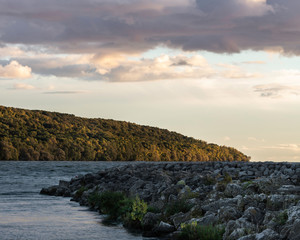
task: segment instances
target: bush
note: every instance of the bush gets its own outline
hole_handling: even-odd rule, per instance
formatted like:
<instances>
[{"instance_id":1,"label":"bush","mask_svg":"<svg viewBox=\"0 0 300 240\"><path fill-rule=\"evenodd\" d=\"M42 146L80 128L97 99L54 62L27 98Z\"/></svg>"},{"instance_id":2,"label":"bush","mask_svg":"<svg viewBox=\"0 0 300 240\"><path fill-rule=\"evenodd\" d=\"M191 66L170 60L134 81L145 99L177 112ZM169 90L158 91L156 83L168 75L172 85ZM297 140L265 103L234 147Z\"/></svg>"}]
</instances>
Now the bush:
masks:
<instances>
[{"instance_id":1,"label":"bush","mask_svg":"<svg viewBox=\"0 0 300 240\"><path fill-rule=\"evenodd\" d=\"M168 204L165 211L166 215L170 216L180 212L186 213L187 212L192 208L192 205L187 203L185 199L180 199L178 200L177 200Z\"/></svg>"},{"instance_id":2,"label":"bush","mask_svg":"<svg viewBox=\"0 0 300 240\"><path fill-rule=\"evenodd\" d=\"M275 222L280 225L285 225L285 223L286 223L288 219L288 215L286 210L281 212L275 217Z\"/></svg>"},{"instance_id":3,"label":"bush","mask_svg":"<svg viewBox=\"0 0 300 240\"><path fill-rule=\"evenodd\" d=\"M232 179L231 175L226 172L224 175L224 180L222 181L226 184L227 184L232 182Z\"/></svg>"},{"instance_id":4,"label":"bush","mask_svg":"<svg viewBox=\"0 0 300 240\"><path fill-rule=\"evenodd\" d=\"M97 209L102 213L107 215L106 220L110 221L114 221L119 219L124 221L126 225L139 226L144 216L147 212L148 205L136 195L136 199L128 198L124 193L118 192L105 191L107 192L99 193L95 192L89 196L88 200L91 207Z\"/></svg>"},{"instance_id":5,"label":"bush","mask_svg":"<svg viewBox=\"0 0 300 240\"><path fill-rule=\"evenodd\" d=\"M89 196L89 203L92 208L98 209L101 213L109 215L107 217L108 220L116 220L120 217L124 217L124 216L127 212L131 212L133 200L129 198L127 198L125 194L120 192L116 192L106 191L107 192L99 193L94 193Z\"/></svg>"},{"instance_id":6,"label":"bush","mask_svg":"<svg viewBox=\"0 0 300 240\"><path fill-rule=\"evenodd\" d=\"M76 198L80 198L82 196L83 192L87 190L86 187L82 186L76 191L75 196Z\"/></svg>"},{"instance_id":7,"label":"bush","mask_svg":"<svg viewBox=\"0 0 300 240\"><path fill-rule=\"evenodd\" d=\"M197 222L194 222L190 224L183 224L181 225L182 231L179 237L179 239L184 240L222 240L223 235L225 231L224 227L218 227L210 225L206 226L197 225Z\"/></svg>"},{"instance_id":8,"label":"bush","mask_svg":"<svg viewBox=\"0 0 300 240\"><path fill-rule=\"evenodd\" d=\"M135 221L136 220L137 220L141 222L144 216L147 212L147 207L148 209L147 203L146 203L137 196L136 197L134 201L133 200L131 215L131 219Z\"/></svg>"}]
</instances>

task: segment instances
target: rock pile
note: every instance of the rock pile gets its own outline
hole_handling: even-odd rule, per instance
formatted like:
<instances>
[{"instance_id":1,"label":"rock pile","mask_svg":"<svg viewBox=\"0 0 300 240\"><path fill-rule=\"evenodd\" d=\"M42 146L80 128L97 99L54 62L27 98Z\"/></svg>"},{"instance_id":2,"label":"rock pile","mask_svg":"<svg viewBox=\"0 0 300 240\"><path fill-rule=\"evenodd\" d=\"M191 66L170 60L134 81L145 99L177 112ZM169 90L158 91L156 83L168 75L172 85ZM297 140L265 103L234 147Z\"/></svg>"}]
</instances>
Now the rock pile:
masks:
<instances>
[{"instance_id":1,"label":"rock pile","mask_svg":"<svg viewBox=\"0 0 300 240\"><path fill-rule=\"evenodd\" d=\"M144 163L128 165L113 168L93 174L88 174L74 178L70 182L60 181L59 185L42 189L41 193L50 195L71 197L82 205L89 205L88 197L95 192L114 191L121 191L131 196L138 196L148 203L149 209L156 210L147 212L142 221L145 236L166 236L172 239L176 238L181 230L181 223L189 224L195 222L199 225L222 225L225 229L223 240L276 240L285 239L296 240L300 238L300 163L251 162L247 163L235 162L201 162L199 163Z\"/></svg>"}]
</instances>

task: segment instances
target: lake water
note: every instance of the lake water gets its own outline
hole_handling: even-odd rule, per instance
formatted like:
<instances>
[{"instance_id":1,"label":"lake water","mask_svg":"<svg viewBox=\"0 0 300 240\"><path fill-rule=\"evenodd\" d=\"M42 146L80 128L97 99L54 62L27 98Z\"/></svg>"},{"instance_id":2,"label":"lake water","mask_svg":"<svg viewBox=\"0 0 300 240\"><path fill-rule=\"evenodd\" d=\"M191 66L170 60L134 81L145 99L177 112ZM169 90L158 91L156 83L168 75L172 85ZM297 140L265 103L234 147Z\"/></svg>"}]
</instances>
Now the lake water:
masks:
<instances>
[{"instance_id":1,"label":"lake water","mask_svg":"<svg viewBox=\"0 0 300 240\"><path fill-rule=\"evenodd\" d=\"M95 240L117 239L124 240L141 240L150 238L144 238L139 235L134 235L126 231L121 225L115 226L106 226L102 223L103 217L96 212L90 211L88 208L79 206L78 202L71 202L70 198L66 198L41 195L39 193L42 188L58 184L59 180L69 180L76 175L94 172L110 167L130 163L110 162L34 162L12 161L0 161L0 239L5 240L16 240L20 239L29 240L34 240L38 239L43 240Z\"/></svg>"}]
</instances>

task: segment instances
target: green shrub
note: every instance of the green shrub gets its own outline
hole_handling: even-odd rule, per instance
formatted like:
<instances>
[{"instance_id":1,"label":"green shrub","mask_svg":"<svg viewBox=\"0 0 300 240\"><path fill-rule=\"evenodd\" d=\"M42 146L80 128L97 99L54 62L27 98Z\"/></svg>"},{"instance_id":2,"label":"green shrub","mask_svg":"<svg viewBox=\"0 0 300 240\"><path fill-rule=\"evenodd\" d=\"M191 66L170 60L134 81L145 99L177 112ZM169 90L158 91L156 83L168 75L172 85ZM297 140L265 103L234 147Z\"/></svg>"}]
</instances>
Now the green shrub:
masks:
<instances>
[{"instance_id":1,"label":"green shrub","mask_svg":"<svg viewBox=\"0 0 300 240\"><path fill-rule=\"evenodd\" d=\"M131 211L132 207L132 199L127 198L125 194L120 192L116 192L106 191L107 192L100 193L96 193L92 194L89 198L89 202L91 206L93 206L98 209L101 213L107 214L108 216L107 215L108 220L116 220L120 217L124 217L122 216Z\"/></svg>"},{"instance_id":2,"label":"green shrub","mask_svg":"<svg viewBox=\"0 0 300 240\"><path fill-rule=\"evenodd\" d=\"M281 212L276 216L274 221L278 224L280 225L284 225L287 221L288 219L288 215L286 210Z\"/></svg>"},{"instance_id":3,"label":"green shrub","mask_svg":"<svg viewBox=\"0 0 300 240\"><path fill-rule=\"evenodd\" d=\"M147 212L147 207L148 209L147 203L146 203L137 196L136 197L134 201L133 200L131 215L131 219L135 221L136 220L137 220L141 222L144 216Z\"/></svg>"},{"instance_id":4,"label":"green shrub","mask_svg":"<svg viewBox=\"0 0 300 240\"><path fill-rule=\"evenodd\" d=\"M147 203L140 199L137 195L135 199L126 197L125 193L117 192L105 191L107 192L100 193L96 192L90 195L88 199L89 205L93 208L98 209L102 213L107 215L106 219L108 222L117 220L119 219L124 221L128 225L136 227L141 226L141 222L144 216L147 212L147 207L148 209Z\"/></svg>"},{"instance_id":5,"label":"green shrub","mask_svg":"<svg viewBox=\"0 0 300 240\"><path fill-rule=\"evenodd\" d=\"M151 206L148 206L147 211L147 212L156 213L160 213L161 212L159 208Z\"/></svg>"},{"instance_id":6,"label":"green shrub","mask_svg":"<svg viewBox=\"0 0 300 240\"><path fill-rule=\"evenodd\" d=\"M222 181L226 184L227 184L232 182L232 179L231 175L226 172L224 175L224 180Z\"/></svg>"},{"instance_id":7,"label":"green shrub","mask_svg":"<svg viewBox=\"0 0 300 240\"><path fill-rule=\"evenodd\" d=\"M75 196L76 198L80 198L82 196L83 192L87 190L85 186L82 186L76 191Z\"/></svg>"},{"instance_id":8,"label":"green shrub","mask_svg":"<svg viewBox=\"0 0 300 240\"><path fill-rule=\"evenodd\" d=\"M190 224L183 224L181 225L182 231L179 237L180 240L222 240L223 235L225 231L224 227L218 227L210 225L207 226L197 225L197 222L194 222Z\"/></svg>"},{"instance_id":9,"label":"green shrub","mask_svg":"<svg viewBox=\"0 0 300 240\"><path fill-rule=\"evenodd\" d=\"M180 212L186 213L187 212L192 208L192 205L187 203L185 199L181 199L168 203L165 211L166 215L170 216Z\"/></svg>"},{"instance_id":10,"label":"green shrub","mask_svg":"<svg viewBox=\"0 0 300 240\"><path fill-rule=\"evenodd\" d=\"M99 209L100 205L100 193L96 192L95 192L91 194L90 194L88 198L89 206L94 209Z\"/></svg>"},{"instance_id":11,"label":"green shrub","mask_svg":"<svg viewBox=\"0 0 300 240\"><path fill-rule=\"evenodd\" d=\"M205 179L205 185L213 185L217 183L217 182L216 178L212 177L211 175L207 175Z\"/></svg>"}]
</instances>

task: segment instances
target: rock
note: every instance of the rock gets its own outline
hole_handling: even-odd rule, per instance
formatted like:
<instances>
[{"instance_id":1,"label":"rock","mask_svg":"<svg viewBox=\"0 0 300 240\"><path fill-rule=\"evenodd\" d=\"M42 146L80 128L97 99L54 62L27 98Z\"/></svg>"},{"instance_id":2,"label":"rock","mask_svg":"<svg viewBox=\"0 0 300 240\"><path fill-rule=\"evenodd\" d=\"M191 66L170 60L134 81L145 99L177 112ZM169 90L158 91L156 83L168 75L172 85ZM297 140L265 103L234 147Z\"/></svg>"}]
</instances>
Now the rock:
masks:
<instances>
[{"instance_id":1,"label":"rock","mask_svg":"<svg viewBox=\"0 0 300 240\"><path fill-rule=\"evenodd\" d=\"M263 163L219 162L187 163L141 163L107 169L96 174L88 174L76 177L69 181L60 181L58 186L41 189L41 194L70 196L82 205L88 205L88 199L92 193L110 190L123 192L130 196L138 196L147 202L148 206L161 213L147 213L143 218L144 235L151 236L162 236L171 238L176 235L173 231L180 228L181 223L190 223L196 221L199 225L220 224L226 224L226 229L223 240L250 240L274 238L295 240L299 238L300 201L300 164L264 162ZM167 206L180 200L193 207L186 213L181 213L179 206L174 212L180 212L170 216L164 213ZM226 185L226 174L230 174L232 181ZM160 222L163 218L164 222ZM263 229L267 229L260 233Z\"/></svg>"},{"instance_id":2,"label":"rock","mask_svg":"<svg viewBox=\"0 0 300 240\"><path fill-rule=\"evenodd\" d=\"M60 180L59 183L59 187L68 188L70 184L68 181Z\"/></svg>"},{"instance_id":3,"label":"rock","mask_svg":"<svg viewBox=\"0 0 300 240\"><path fill-rule=\"evenodd\" d=\"M176 214L171 217L170 218L174 225L177 230L179 226L180 228L181 223L183 223L187 221L192 218L191 213L189 212L187 213L180 213Z\"/></svg>"},{"instance_id":4,"label":"rock","mask_svg":"<svg viewBox=\"0 0 300 240\"><path fill-rule=\"evenodd\" d=\"M224 192L225 196L230 197L236 197L238 195L242 195L243 191L242 187L240 185L233 183L228 183L226 187Z\"/></svg>"},{"instance_id":5,"label":"rock","mask_svg":"<svg viewBox=\"0 0 300 240\"><path fill-rule=\"evenodd\" d=\"M236 220L231 220L227 223L224 236L224 239L232 240L236 240L241 237L248 235L255 232L256 230L256 225L248 221L244 218L240 218Z\"/></svg>"},{"instance_id":6,"label":"rock","mask_svg":"<svg viewBox=\"0 0 300 240\"><path fill-rule=\"evenodd\" d=\"M42 188L42 191L41 189L40 194L43 194L53 196L55 195L58 188L58 186L52 186L48 188Z\"/></svg>"},{"instance_id":7,"label":"rock","mask_svg":"<svg viewBox=\"0 0 300 240\"><path fill-rule=\"evenodd\" d=\"M194 222L197 222L198 225L214 225L218 223L218 219L217 215L213 213L209 213L208 215L207 213L204 217L198 218L193 218L186 223L189 223L190 224Z\"/></svg>"},{"instance_id":8,"label":"rock","mask_svg":"<svg viewBox=\"0 0 300 240\"><path fill-rule=\"evenodd\" d=\"M260 224L263 220L264 216L262 212L259 208L251 207L250 207L246 209L243 215L243 219L244 218L251 222L255 224Z\"/></svg>"},{"instance_id":9,"label":"rock","mask_svg":"<svg viewBox=\"0 0 300 240\"><path fill-rule=\"evenodd\" d=\"M269 196L268 195L266 207L267 209L268 210L277 211L281 209L284 209L295 203L300 197L297 195L287 195L273 194Z\"/></svg>"},{"instance_id":10,"label":"rock","mask_svg":"<svg viewBox=\"0 0 300 240\"><path fill-rule=\"evenodd\" d=\"M255 234L252 234L248 235L238 238L238 240L255 240Z\"/></svg>"},{"instance_id":11,"label":"rock","mask_svg":"<svg viewBox=\"0 0 300 240\"><path fill-rule=\"evenodd\" d=\"M241 213L236 207L228 206L224 206L226 207L221 207L218 212L218 215L219 221L224 222L228 222L230 220L234 220L240 218L242 214Z\"/></svg>"},{"instance_id":12,"label":"rock","mask_svg":"<svg viewBox=\"0 0 300 240\"><path fill-rule=\"evenodd\" d=\"M160 219L162 215L161 213L153 213L149 212L147 213L146 213L142 221L142 223L144 230L149 230L153 229Z\"/></svg>"},{"instance_id":13,"label":"rock","mask_svg":"<svg viewBox=\"0 0 300 240\"><path fill-rule=\"evenodd\" d=\"M158 236L173 232L176 230L175 227L165 222L161 221L158 226L153 229L153 233L154 231Z\"/></svg>"},{"instance_id":14,"label":"rock","mask_svg":"<svg viewBox=\"0 0 300 240\"><path fill-rule=\"evenodd\" d=\"M280 187L277 191L278 193L287 194L291 194L300 195L300 186L290 185L284 185Z\"/></svg>"},{"instance_id":15,"label":"rock","mask_svg":"<svg viewBox=\"0 0 300 240\"><path fill-rule=\"evenodd\" d=\"M289 234L288 239L293 240L299 240L300 238L300 217L298 220L297 218L291 227Z\"/></svg>"},{"instance_id":16,"label":"rock","mask_svg":"<svg viewBox=\"0 0 300 240\"><path fill-rule=\"evenodd\" d=\"M201 206L201 208L205 211L217 212L221 207L230 206L236 206L238 201L238 198L232 198L230 199L223 199L215 200L205 205Z\"/></svg>"},{"instance_id":17,"label":"rock","mask_svg":"<svg viewBox=\"0 0 300 240\"><path fill-rule=\"evenodd\" d=\"M255 236L255 240L279 240L280 238L279 234L275 232L276 231L269 229L267 229L260 233L257 233Z\"/></svg>"}]
</instances>

